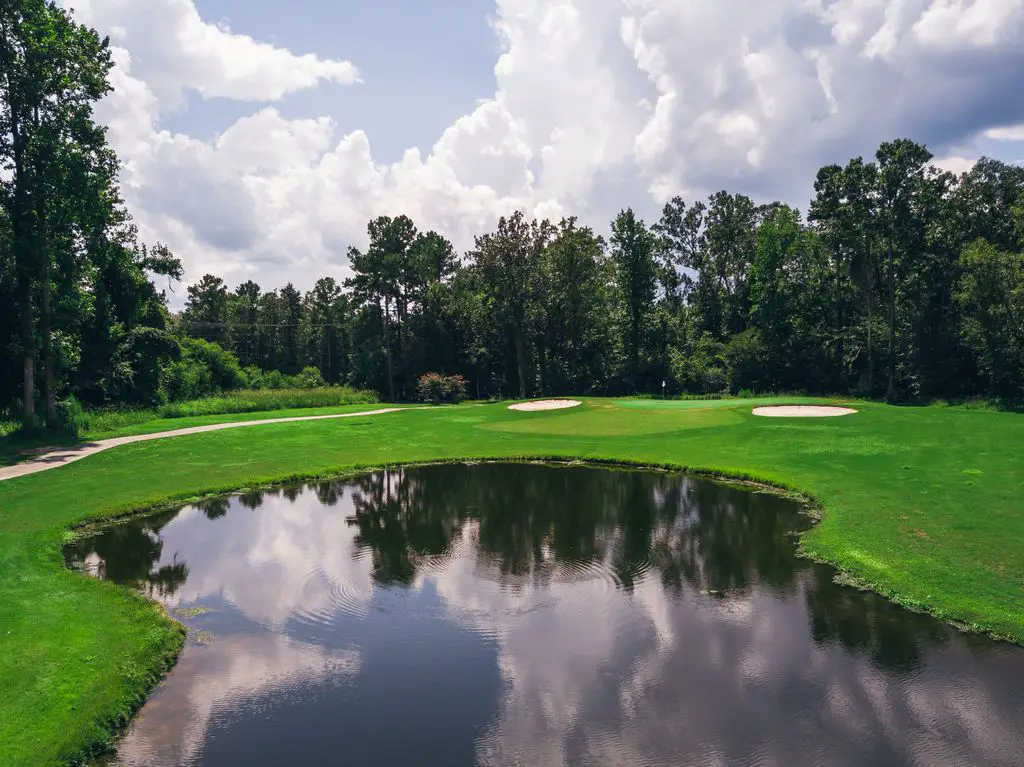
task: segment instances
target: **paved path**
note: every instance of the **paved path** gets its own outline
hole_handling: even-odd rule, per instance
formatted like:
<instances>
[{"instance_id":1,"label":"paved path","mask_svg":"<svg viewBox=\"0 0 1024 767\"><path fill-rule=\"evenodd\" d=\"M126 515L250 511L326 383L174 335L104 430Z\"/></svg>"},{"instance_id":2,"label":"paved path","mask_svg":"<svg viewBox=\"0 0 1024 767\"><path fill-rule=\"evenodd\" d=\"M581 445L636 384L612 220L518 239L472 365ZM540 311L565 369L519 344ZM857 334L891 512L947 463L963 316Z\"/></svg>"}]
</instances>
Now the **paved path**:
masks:
<instances>
[{"instance_id":1,"label":"paved path","mask_svg":"<svg viewBox=\"0 0 1024 767\"><path fill-rule=\"evenodd\" d=\"M127 436L82 443L66 448L62 448L47 452L24 462L7 467L0 467L0 481L3 481L56 468L114 447L139 442L235 428L272 424L333 419L384 414L414 408L385 408L374 410L331 415L288 417L236 422L221 423L146 434Z\"/></svg>"}]
</instances>

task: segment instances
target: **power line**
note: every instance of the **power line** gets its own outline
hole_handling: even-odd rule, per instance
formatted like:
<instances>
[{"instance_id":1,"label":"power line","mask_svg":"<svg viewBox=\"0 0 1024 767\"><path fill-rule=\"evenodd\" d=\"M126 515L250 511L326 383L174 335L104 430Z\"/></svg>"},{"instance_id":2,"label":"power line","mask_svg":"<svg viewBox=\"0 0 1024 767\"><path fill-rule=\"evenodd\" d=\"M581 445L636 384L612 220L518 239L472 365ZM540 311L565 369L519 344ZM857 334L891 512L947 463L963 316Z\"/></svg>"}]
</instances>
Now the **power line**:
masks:
<instances>
[{"instance_id":1,"label":"power line","mask_svg":"<svg viewBox=\"0 0 1024 767\"><path fill-rule=\"evenodd\" d=\"M295 323L236 323L224 322L202 321L178 320L179 323L194 327L204 327L215 328L220 327L233 328L330 328L345 327L345 323L319 323L315 324Z\"/></svg>"}]
</instances>

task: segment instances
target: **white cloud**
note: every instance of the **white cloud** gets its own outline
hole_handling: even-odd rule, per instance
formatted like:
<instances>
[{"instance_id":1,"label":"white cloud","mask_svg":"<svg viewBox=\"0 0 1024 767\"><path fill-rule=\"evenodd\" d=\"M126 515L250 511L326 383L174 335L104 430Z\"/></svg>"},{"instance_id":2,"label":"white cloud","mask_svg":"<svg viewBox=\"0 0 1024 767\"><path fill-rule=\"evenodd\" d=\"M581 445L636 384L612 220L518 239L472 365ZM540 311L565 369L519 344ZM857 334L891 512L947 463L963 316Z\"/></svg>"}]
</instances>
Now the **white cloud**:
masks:
<instances>
[{"instance_id":1,"label":"white cloud","mask_svg":"<svg viewBox=\"0 0 1024 767\"><path fill-rule=\"evenodd\" d=\"M361 657L357 650L330 651L324 648L293 641L282 635L264 634L255 636L235 636L217 637L206 647L187 646L178 661L173 676L157 690L142 716L133 723L127 736L118 746L118 763L132 765L194 764L205 745L210 728L219 712L238 704L240 700L272 699L275 692L298 684L327 683L340 684L358 674Z\"/></svg>"},{"instance_id":2,"label":"white cloud","mask_svg":"<svg viewBox=\"0 0 1024 767\"><path fill-rule=\"evenodd\" d=\"M577 214L600 230L617 210L630 204L649 217L670 194L703 195L722 188L804 204L817 166L872 152L879 141L904 135L929 141L937 155L950 155L987 131L991 138L1015 138L1024 119L1024 103L1008 97L1024 73L1024 6L1017 0L804 0L691 3L662 0L496 0L495 29L505 47L495 66L498 91L454 122L427 153L412 149L392 165L374 162L370 137L359 130L339 136L329 115L291 120L264 104L323 82L353 83L357 72L351 63L292 53L201 20L191 0L90 0L76 3L79 18L112 34L118 66L112 77L116 88L98 114L111 125L111 140L126 164L122 184L145 237L165 240L184 258L190 280L214 270L233 282L252 277L270 288L291 279L306 287L321 273L344 277L346 245L363 245L366 221L374 215L408 213L424 228L437 228L465 248L500 215L520 207L535 215ZM254 102L253 112L210 141L171 133L160 125L188 92Z\"/></svg>"},{"instance_id":3,"label":"white cloud","mask_svg":"<svg viewBox=\"0 0 1024 767\"><path fill-rule=\"evenodd\" d=\"M218 97L246 100L278 100L291 91L313 87L323 80L349 85L358 79L357 69L351 62L318 58L315 54L298 55L284 49L232 32L223 25L202 21L192 0L76 0L73 4L76 18L110 35L113 45L126 48L136 54L140 64L135 72L159 98L163 109L177 105L185 90L195 90L205 98Z\"/></svg>"},{"instance_id":4,"label":"white cloud","mask_svg":"<svg viewBox=\"0 0 1024 767\"><path fill-rule=\"evenodd\" d=\"M985 131L984 137L999 141L1024 141L1024 123L1017 125L994 128Z\"/></svg>"},{"instance_id":5,"label":"white cloud","mask_svg":"<svg viewBox=\"0 0 1024 767\"><path fill-rule=\"evenodd\" d=\"M933 164L940 169L958 175L965 173L975 164L977 158L968 157L957 155L951 155L934 160Z\"/></svg>"}]
</instances>

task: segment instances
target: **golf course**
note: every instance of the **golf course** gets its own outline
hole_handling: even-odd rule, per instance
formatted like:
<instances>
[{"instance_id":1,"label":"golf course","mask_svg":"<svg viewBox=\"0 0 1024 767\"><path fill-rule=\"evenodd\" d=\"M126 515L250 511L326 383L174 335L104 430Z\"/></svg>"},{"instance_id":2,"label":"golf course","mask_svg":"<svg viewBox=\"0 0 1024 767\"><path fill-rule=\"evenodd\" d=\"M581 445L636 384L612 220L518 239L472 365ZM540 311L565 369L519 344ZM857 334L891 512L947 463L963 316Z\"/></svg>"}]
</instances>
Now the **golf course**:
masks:
<instances>
[{"instance_id":1,"label":"golf course","mask_svg":"<svg viewBox=\"0 0 1024 767\"><path fill-rule=\"evenodd\" d=\"M129 718L172 664L184 640L184 628L138 592L66 570L60 548L81 524L180 505L202 497L305 479L350 475L376 467L447 461L544 459L640 465L716 476L776 487L807 499L821 520L799 540L803 555L835 565L849 584L871 589L908 608L926 612L963 629L1018 643L1024 641L1024 482L1019 453L1010 447L1024 442L1024 415L958 407L901 407L859 401L782 398L706 401L582 399L579 407L520 413L501 403L402 408L359 417L359 411L383 411L388 405L336 408L347 417L265 424L120 445L59 468L0 482L0 690L0 733L4 765L58 765L100 750ZM839 405L857 411L840 418L765 418L752 415L756 406L792 404ZM181 427L241 420L237 416L209 416L171 425ZM277 418L331 415L328 409L275 412ZM167 422L153 422L151 431L167 431ZM136 424L124 430L134 435L147 430Z\"/></svg>"}]
</instances>

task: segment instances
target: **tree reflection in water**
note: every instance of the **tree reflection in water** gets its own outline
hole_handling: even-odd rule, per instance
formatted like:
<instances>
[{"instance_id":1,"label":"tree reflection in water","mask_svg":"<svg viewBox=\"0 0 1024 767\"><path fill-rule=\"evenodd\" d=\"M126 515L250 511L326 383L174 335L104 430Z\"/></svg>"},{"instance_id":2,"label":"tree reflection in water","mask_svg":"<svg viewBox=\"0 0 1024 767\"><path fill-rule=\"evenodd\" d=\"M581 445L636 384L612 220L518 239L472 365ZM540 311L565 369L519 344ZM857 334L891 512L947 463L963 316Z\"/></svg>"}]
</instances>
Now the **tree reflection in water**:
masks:
<instances>
[{"instance_id":1,"label":"tree reflection in water","mask_svg":"<svg viewBox=\"0 0 1024 767\"><path fill-rule=\"evenodd\" d=\"M188 578L188 565L175 559L169 564L156 568L164 548L159 532L180 513L177 509L109 527L98 535L81 539L65 549L65 558L72 563L90 569L88 563L95 563L91 570L99 577L136 588L153 597L167 598L173 595Z\"/></svg>"},{"instance_id":2,"label":"tree reflection in water","mask_svg":"<svg viewBox=\"0 0 1024 767\"><path fill-rule=\"evenodd\" d=\"M788 592L794 588L794 575L803 565L796 557L791 534L802 524L795 505L782 499L669 474L615 470L566 470L561 467L537 467L526 473L503 464L484 465L467 472L460 466L433 467L427 476L419 469L382 471L354 480L352 524L359 528L355 543L373 555L376 579L383 583L411 583L422 557L444 558L469 523L474 523L475 541L493 577L509 587L530 583L542 585L553 578L571 579L575 572L585 577L592 567L608 568L623 589L630 590L642 573L655 568L666 586L678 591L685 584L704 593L738 592L759 581Z\"/></svg>"},{"instance_id":3,"label":"tree reflection in water","mask_svg":"<svg viewBox=\"0 0 1024 767\"><path fill-rule=\"evenodd\" d=\"M475 549L475 574L511 590L603 577L612 579L618 588L630 593L642 578L656 577L668 593L678 595L688 589L715 601L744 597L754 585L785 598L804 593L812 638L820 645L835 643L871 658L876 665L894 671L914 670L920 662L922 645L946 642L951 630L932 619L907 613L881 598L835 584L832 569L797 558L794 535L810 523L791 500L669 473L480 463L469 470L461 465L389 469L358 477L237 495L237 505L255 511L271 493L292 502L311 491L322 507L337 507L347 496L347 523L355 529L353 554L371 557L373 581L382 585L411 586L422 567L441 568L466 542ZM179 512L170 511L115 526L66 549L69 562L90 565L96 574L163 598L172 597L188 577L188 565L176 558L158 567L163 551L161 531ZM233 499L225 497L196 502L195 508L212 521L230 513Z\"/></svg>"}]
</instances>

